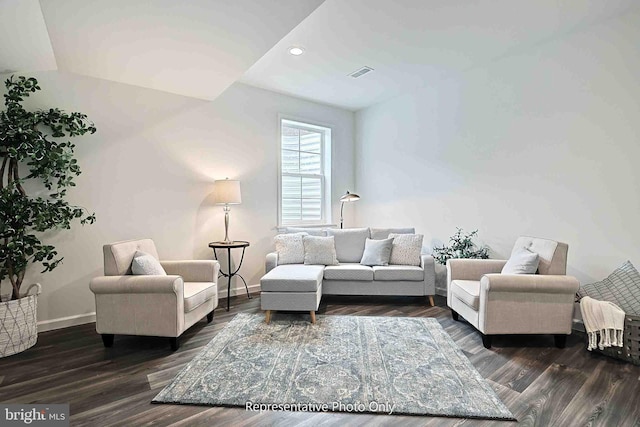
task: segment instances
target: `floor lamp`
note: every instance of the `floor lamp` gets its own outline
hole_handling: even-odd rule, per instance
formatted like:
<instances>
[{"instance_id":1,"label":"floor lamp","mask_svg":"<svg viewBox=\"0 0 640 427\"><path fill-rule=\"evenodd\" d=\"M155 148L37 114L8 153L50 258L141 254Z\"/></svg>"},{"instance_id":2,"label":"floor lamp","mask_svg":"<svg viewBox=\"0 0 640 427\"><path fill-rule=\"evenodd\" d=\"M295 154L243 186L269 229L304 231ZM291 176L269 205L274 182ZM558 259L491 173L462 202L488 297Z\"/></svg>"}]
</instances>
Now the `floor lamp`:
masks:
<instances>
[{"instance_id":1,"label":"floor lamp","mask_svg":"<svg viewBox=\"0 0 640 427\"><path fill-rule=\"evenodd\" d=\"M360 199L360 195L355 194L348 191L340 198L341 205L340 212L340 227L342 230L343 226L343 213L344 203L347 202L351 202L356 201Z\"/></svg>"}]
</instances>

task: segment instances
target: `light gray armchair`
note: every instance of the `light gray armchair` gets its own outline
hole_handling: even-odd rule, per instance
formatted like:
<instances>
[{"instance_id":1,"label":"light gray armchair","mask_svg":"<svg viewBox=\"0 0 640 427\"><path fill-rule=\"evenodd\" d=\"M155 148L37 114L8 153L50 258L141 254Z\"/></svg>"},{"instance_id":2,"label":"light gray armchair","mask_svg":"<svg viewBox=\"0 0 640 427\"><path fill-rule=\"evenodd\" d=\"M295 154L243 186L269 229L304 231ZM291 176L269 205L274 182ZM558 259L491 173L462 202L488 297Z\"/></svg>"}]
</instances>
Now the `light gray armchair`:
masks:
<instances>
[{"instance_id":1,"label":"light gray armchair","mask_svg":"<svg viewBox=\"0 0 640 427\"><path fill-rule=\"evenodd\" d=\"M167 275L132 275L131 264L137 250L145 252L158 259L158 254L152 239L125 241L104 245L104 276L93 278L90 283L90 289L95 294L96 308L96 331L101 334L105 347L112 347L115 334L170 337L171 349L178 350L180 334L206 316L208 321L212 322L214 310L218 304L217 281L219 269L218 261L211 260L165 261L160 262Z\"/></svg>"},{"instance_id":2,"label":"light gray armchair","mask_svg":"<svg viewBox=\"0 0 640 427\"><path fill-rule=\"evenodd\" d=\"M539 255L539 265L537 274L500 274L507 260L452 259L447 262L447 304L451 308L453 320L458 320L459 314L482 333L483 345L487 348L491 347L493 335L514 334L554 334L556 346L563 348L567 337L571 333L574 296L580 284L577 279L566 275L566 269L568 245L556 241L531 237L519 237L514 246L514 250L525 247Z\"/></svg>"}]
</instances>

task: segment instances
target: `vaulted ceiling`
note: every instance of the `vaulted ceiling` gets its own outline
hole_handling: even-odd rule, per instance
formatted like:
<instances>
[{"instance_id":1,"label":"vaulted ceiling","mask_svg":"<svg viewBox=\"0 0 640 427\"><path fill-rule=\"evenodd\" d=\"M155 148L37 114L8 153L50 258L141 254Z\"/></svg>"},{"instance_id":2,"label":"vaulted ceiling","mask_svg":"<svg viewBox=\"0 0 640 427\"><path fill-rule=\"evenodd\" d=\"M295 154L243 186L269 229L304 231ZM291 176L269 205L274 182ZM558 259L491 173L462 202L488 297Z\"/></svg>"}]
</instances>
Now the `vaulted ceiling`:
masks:
<instances>
[{"instance_id":1,"label":"vaulted ceiling","mask_svg":"<svg viewBox=\"0 0 640 427\"><path fill-rule=\"evenodd\" d=\"M362 108L446 76L456 74L569 32L638 8L638 2L633 0L392 0L152 0L0 0L0 26L6 35L0 40L0 73L58 70L209 100L214 99L235 81L354 110ZM364 65L375 70L357 79L347 75ZM301 46L306 50L302 56L293 57L286 50L291 46Z\"/></svg>"}]
</instances>

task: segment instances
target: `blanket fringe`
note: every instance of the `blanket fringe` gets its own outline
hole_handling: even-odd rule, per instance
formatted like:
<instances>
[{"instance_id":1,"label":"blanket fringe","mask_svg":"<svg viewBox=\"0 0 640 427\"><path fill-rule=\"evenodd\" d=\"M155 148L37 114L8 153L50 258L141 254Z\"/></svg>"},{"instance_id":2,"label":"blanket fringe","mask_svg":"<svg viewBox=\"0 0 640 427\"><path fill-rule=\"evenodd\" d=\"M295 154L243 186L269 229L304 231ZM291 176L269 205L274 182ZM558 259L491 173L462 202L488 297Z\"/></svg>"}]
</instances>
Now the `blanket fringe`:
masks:
<instances>
[{"instance_id":1,"label":"blanket fringe","mask_svg":"<svg viewBox=\"0 0 640 427\"><path fill-rule=\"evenodd\" d=\"M588 332L588 345L587 350L591 351L594 349L598 348L602 350L606 347L610 347L614 346L621 347L623 346L623 331L610 328L608 329L604 329L597 331L592 332ZM600 338L598 343L598 337Z\"/></svg>"}]
</instances>

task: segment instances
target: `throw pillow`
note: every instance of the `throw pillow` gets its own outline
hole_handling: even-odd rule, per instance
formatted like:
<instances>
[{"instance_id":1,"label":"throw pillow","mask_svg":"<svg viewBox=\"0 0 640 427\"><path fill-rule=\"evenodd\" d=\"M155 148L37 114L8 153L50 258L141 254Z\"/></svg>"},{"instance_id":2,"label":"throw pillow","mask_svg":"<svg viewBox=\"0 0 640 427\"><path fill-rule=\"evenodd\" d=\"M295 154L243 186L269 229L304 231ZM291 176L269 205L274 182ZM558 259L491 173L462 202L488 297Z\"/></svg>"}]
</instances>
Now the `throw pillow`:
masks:
<instances>
[{"instance_id":1,"label":"throw pillow","mask_svg":"<svg viewBox=\"0 0 640 427\"><path fill-rule=\"evenodd\" d=\"M274 238L275 247L278 254L278 264L300 264L304 263L304 252L303 237L309 234L302 232L300 233L284 234L276 235Z\"/></svg>"},{"instance_id":2,"label":"throw pillow","mask_svg":"<svg viewBox=\"0 0 640 427\"><path fill-rule=\"evenodd\" d=\"M335 265L339 264L336 254L334 237L303 236L304 250L304 264L321 265Z\"/></svg>"},{"instance_id":3,"label":"throw pillow","mask_svg":"<svg viewBox=\"0 0 640 427\"><path fill-rule=\"evenodd\" d=\"M539 256L537 253L533 252L526 248L522 247L513 251L509 259L501 271L502 274L535 274L538 269L539 261Z\"/></svg>"},{"instance_id":4,"label":"throw pillow","mask_svg":"<svg viewBox=\"0 0 640 427\"><path fill-rule=\"evenodd\" d=\"M364 252L365 242L369 235L369 228L352 228L350 229L327 229L327 236L335 236L335 245L338 261L348 263L359 263L362 258Z\"/></svg>"},{"instance_id":5,"label":"throw pillow","mask_svg":"<svg viewBox=\"0 0 640 427\"><path fill-rule=\"evenodd\" d=\"M360 264L368 266L385 266L389 264L393 242L392 238L381 240L375 240L366 238L364 253L360 262Z\"/></svg>"},{"instance_id":6,"label":"throw pillow","mask_svg":"<svg viewBox=\"0 0 640 427\"><path fill-rule=\"evenodd\" d=\"M326 229L322 228L310 228L290 227L286 227L285 229L285 233L307 233L308 235L315 236L326 236Z\"/></svg>"},{"instance_id":7,"label":"throw pillow","mask_svg":"<svg viewBox=\"0 0 640 427\"><path fill-rule=\"evenodd\" d=\"M581 286L577 293L579 298L587 296L599 300L612 302L620 307L626 313L632 315L640 315L640 274L629 260L624 263L624 264L611 273L608 277L601 281Z\"/></svg>"},{"instance_id":8,"label":"throw pillow","mask_svg":"<svg viewBox=\"0 0 640 427\"><path fill-rule=\"evenodd\" d=\"M376 240L381 240L389 238L389 233L402 234L415 234L415 228L370 228L370 238Z\"/></svg>"},{"instance_id":9,"label":"throw pillow","mask_svg":"<svg viewBox=\"0 0 640 427\"><path fill-rule=\"evenodd\" d=\"M423 235L419 234L402 234L390 233L388 237L393 239L391 254L389 264L402 265L410 265L421 266L421 254Z\"/></svg>"},{"instance_id":10,"label":"throw pillow","mask_svg":"<svg viewBox=\"0 0 640 427\"><path fill-rule=\"evenodd\" d=\"M133 275L166 275L165 271L158 260L150 254L140 251L136 251L132 263L131 268Z\"/></svg>"}]
</instances>

